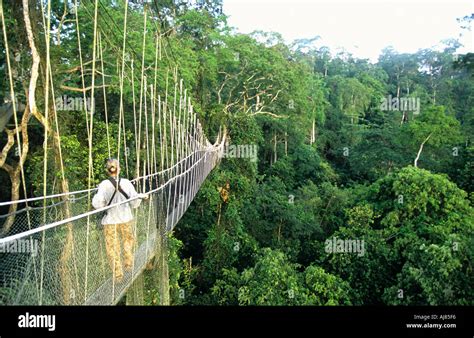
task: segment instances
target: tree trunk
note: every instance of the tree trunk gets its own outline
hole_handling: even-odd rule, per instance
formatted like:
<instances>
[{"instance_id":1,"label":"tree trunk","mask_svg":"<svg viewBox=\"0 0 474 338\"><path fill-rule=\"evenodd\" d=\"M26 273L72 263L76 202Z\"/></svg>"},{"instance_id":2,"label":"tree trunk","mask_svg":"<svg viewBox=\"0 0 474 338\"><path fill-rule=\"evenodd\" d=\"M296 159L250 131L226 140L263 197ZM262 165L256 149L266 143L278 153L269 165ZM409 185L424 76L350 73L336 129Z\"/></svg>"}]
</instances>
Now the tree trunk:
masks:
<instances>
[{"instance_id":1,"label":"tree trunk","mask_svg":"<svg viewBox=\"0 0 474 338\"><path fill-rule=\"evenodd\" d=\"M2 152L0 163L0 167L4 169L8 174L12 185L11 188L11 201L18 201L20 196L21 172L29 150L28 123L30 116L30 110L28 105L24 111L20 126L21 132L21 151L18 163L11 165L5 163L8 152L14 143L14 135L16 130L6 130L8 137L8 141ZM18 207L17 202L10 205L8 214L10 214L6 220L2 228L2 236L9 232L15 220L15 213Z\"/></svg>"},{"instance_id":2,"label":"tree trunk","mask_svg":"<svg viewBox=\"0 0 474 338\"><path fill-rule=\"evenodd\" d=\"M407 117L407 113L406 111L402 111L401 126L405 121L406 123L408 119Z\"/></svg>"},{"instance_id":3,"label":"tree trunk","mask_svg":"<svg viewBox=\"0 0 474 338\"><path fill-rule=\"evenodd\" d=\"M19 200L20 190L20 171L15 169L11 170L12 171L7 171L9 175L11 184L11 201L15 201ZM8 214L10 214L3 225L2 230L2 236L6 235L10 230L16 218L15 212L17 211L18 205L17 203L12 203L9 207Z\"/></svg>"},{"instance_id":4,"label":"tree trunk","mask_svg":"<svg viewBox=\"0 0 474 338\"><path fill-rule=\"evenodd\" d=\"M414 166L417 167L418 161L420 157L422 151L425 143L429 140L432 135L432 133L430 133L426 139L421 143L416 157L414 161Z\"/></svg>"},{"instance_id":5,"label":"tree trunk","mask_svg":"<svg viewBox=\"0 0 474 338\"><path fill-rule=\"evenodd\" d=\"M14 132L6 129L8 136L8 140L7 144L3 148L0 161L0 167L5 170L8 174L12 185L11 188L11 201L15 201L18 200L19 196L15 195L15 191L18 191L18 189L15 189L16 181L14 176L15 170L14 168L6 163L7 156L9 151L14 144L14 135L13 137ZM15 219L15 213L17 209L17 203L12 203L14 204L10 204L8 214L11 214L7 218L2 227L2 236L6 235L9 231Z\"/></svg>"},{"instance_id":6,"label":"tree trunk","mask_svg":"<svg viewBox=\"0 0 474 338\"><path fill-rule=\"evenodd\" d=\"M400 70L397 66L397 73L396 77L397 81L397 99L399 99L400 95Z\"/></svg>"}]
</instances>

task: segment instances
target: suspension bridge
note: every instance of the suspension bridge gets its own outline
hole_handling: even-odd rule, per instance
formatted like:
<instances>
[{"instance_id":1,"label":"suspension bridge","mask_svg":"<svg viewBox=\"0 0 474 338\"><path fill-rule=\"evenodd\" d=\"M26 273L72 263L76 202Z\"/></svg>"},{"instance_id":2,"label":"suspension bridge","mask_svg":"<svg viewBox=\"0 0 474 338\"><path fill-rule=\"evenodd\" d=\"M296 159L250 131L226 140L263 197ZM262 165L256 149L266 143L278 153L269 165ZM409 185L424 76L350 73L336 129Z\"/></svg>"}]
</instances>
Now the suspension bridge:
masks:
<instances>
[{"instance_id":1,"label":"suspension bridge","mask_svg":"<svg viewBox=\"0 0 474 338\"><path fill-rule=\"evenodd\" d=\"M12 100L15 128L8 131L10 149L15 142L21 153L18 168L24 195L28 197L23 163L28 149L28 135L24 132L30 117L35 117L44 127L43 196L18 198L0 203L0 207L8 208L8 213L0 217L3 227L0 243L0 305L116 305L126 293L128 304L143 304L143 270L154 268L161 277L159 281L161 304L169 304L169 291L167 265L167 236L180 220L208 175L221 159L227 137L223 128L212 143L208 140L179 73L179 68L166 41L148 7L143 7L142 47L141 56L129 45L127 19L130 14L128 0L123 7L124 22L121 27L108 19L108 10L98 1L74 1L71 5L72 23L69 34L75 33L78 54L70 68L78 77L80 86L76 88L63 82L53 74L50 56L52 50L61 46L51 35L51 4L49 0L32 5L30 0L22 0L22 17L31 54L31 70L26 105L20 114L17 101ZM106 178L97 176L94 166L94 128L99 110L105 119L108 157L117 157L123 165L124 176L130 177L137 191L149 195L134 212L133 233L133 262L120 281L115 279L108 260L103 230L97 215L138 198L136 197L98 209L91 208L91 199L97 191L96 182ZM86 122L88 149L88 172L83 173L86 184L82 190L68 191L70 181L61 143L61 129L58 117L61 113L56 99L60 94L80 92L85 104L81 109ZM13 57L9 48L9 35L6 28L3 5L0 0L0 13L7 63L10 97L17 97L13 68L9 61ZM43 21L45 51L38 52L38 35L34 35L30 15L31 6L39 6ZM110 101L118 101L118 110L114 114L118 130L114 136L110 127ZM40 61L45 64L42 80L43 92L36 89ZM93 23L90 35L80 33L84 20ZM154 59L148 60L146 48L150 40L154 43ZM58 170L60 184L51 185L51 169ZM112 35L121 33L121 47L117 47ZM125 135L130 129L133 135L132 145ZM117 76L118 81L113 82L112 75ZM52 161L55 168L48 167ZM98 97L102 97L99 108ZM55 150L51 157L50 148Z\"/></svg>"}]
</instances>

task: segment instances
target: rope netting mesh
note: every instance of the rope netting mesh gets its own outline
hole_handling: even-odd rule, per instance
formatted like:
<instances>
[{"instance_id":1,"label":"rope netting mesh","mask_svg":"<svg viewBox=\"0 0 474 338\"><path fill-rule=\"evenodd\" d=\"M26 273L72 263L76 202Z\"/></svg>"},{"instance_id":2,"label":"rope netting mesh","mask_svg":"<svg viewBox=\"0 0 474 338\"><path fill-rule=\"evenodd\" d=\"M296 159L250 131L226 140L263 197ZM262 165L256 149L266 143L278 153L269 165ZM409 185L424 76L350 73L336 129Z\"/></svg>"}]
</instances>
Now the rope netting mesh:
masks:
<instances>
[{"instance_id":1,"label":"rope netting mesh","mask_svg":"<svg viewBox=\"0 0 474 338\"><path fill-rule=\"evenodd\" d=\"M40 304L44 305L59 304L115 304L144 269L147 263L155 254L155 247L158 236L165 236L165 232L171 231L189 206L203 181L219 160L221 146L213 149L196 151L187 161L182 162L174 170L159 174L147 180L146 184L151 197L136 209L133 225L134 239L134 256L132 268L124 273L123 280L116 282L105 249L104 233L96 216L101 210L92 211L84 199L77 199L69 204L72 213L78 215L70 219L64 219L64 204L57 205L44 209L25 210L18 215L15 222L28 223L28 217L33 230L0 239L0 243L8 250L13 251L0 254L0 304ZM48 221L47 227L41 225L45 216Z\"/></svg>"},{"instance_id":2,"label":"rope netting mesh","mask_svg":"<svg viewBox=\"0 0 474 338\"><path fill-rule=\"evenodd\" d=\"M35 89L39 62L42 56L47 61L43 81L45 92L29 90L23 117L31 113L44 127L43 196L0 203L11 211L0 217L0 223L5 231L0 239L0 304L39 305L63 304L68 305L116 304L135 281L140 285L141 272L156 254L156 249L181 218L205 179L223 155L226 132L220 133L213 145L207 140L179 74L176 62L162 60L162 52L167 55L159 28L153 15L143 6L143 43L140 57L129 44L127 38L128 0L123 4L123 29L107 29L109 10L96 0L68 3L74 8L75 30L79 55L73 69L79 70L82 88L75 88L91 105L82 108L86 121L88 152L87 185L79 191L70 192L68 186L68 169L64 166L60 134L55 97L60 95L50 60L50 49L60 48L50 42L51 26L51 0L36 2L22 0L24 21L32 58L30 89ZM115 278L114 263L107 251L105 231L100 224L103 212L131 202L134 198L96 210L91 207L91 200L95 193L93 160L94 118L96 99L103 95L102 114L105 118L108 152L122 162L134 164L134 185L137 192L150 194L134 211L132 262L131 267L124 267L122 279ZM46 49L44 55L37 52L29 14L29 6L37 6L41 9ZM107 102L117 101L119 95L118 109L115 113L118 135L110 135ZM20 149L27 138L21 132L14 100L12 100L16 128L11 133ZM0 15L7 61L11 58L2 0L0 0ZM80 20L92 22L92 36L80 33ZM134 134L135 154L128 155L126 132ZM146 41L154 41L154 60L146 59ZM61 174L50 172L48 147L54 147L54 169ZM9 63L8 70L11 97L15 98L15 85ZM22 190L26 196L26 183L22 160L20 160ZM61 184L51 188L49 180L53 176L60 177ZM123 240L122 230L116 228L115 235ZM120 245L120 262L124 262L124 251ZM90 59L87 70L83 59L86 55ZM122 30L121 42L114 34ZM42 97L44 102L36 104L36 96ZM63 93L75 89L62 86ZM90 50L82 52L85 45L90 45ZM140 299L140 286L135 291ZM29 118L23 118L21 123L27 123ZM116 144L112 145L111 139L116 139Z\"/></svg>"}]
</instances>

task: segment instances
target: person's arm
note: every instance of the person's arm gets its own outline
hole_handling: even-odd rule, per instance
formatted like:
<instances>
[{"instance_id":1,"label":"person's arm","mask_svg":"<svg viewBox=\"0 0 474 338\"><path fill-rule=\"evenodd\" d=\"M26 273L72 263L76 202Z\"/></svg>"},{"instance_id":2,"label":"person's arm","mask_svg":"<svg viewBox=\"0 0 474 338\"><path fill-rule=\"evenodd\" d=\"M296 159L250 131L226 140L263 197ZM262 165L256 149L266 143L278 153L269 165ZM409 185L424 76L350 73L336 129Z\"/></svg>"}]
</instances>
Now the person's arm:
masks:
<instances>
[{"instance_id":1,"label":"person's arm","mask_svg":"<svg viewBox=\"0 0 474 338\"><path fill-rule=\"evenodd\" d=\"M100 185L99 183L98 189L96 194L93 198L92 201L92 205L95 209L99 209L100 208L105 207L107 202L105 196L105 187L103 183L101 183Z\"/></svg>"}]
</instances>

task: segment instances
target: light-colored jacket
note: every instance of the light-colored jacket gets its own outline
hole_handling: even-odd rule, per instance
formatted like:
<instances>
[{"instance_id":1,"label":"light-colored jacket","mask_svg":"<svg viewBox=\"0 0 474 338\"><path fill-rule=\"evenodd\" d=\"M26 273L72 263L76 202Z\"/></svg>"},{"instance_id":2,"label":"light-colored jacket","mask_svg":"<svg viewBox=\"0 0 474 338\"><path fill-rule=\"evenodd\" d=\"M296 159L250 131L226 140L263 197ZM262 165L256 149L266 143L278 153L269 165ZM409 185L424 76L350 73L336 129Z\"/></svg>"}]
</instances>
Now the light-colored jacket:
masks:
<instances>
[{"instance_id":1,"label":"light-colored jacket","mask_svg":"<svg viewBox=\"0 0 474 338\"><path fill-rule=\"evenodd\" d=\"M131 208L136 208L141 204L141 199L138 198L128 203L124 203L106 210L106 214L101 221L102 225L109 224L120 224L129 222L133 220L133 216ZM98 209L107 206L115 190L115 187L108 179L103 181L99 184L97 194L93 197L92 204L95 209ZM138 194L131 182L127 179L122 178L120 181L120 186L125 193L131 198L137 197ZM126 197L119 191L117 191L113 199L111 204L119 203L126 200Z\"/></svg>"}]
</instances>

